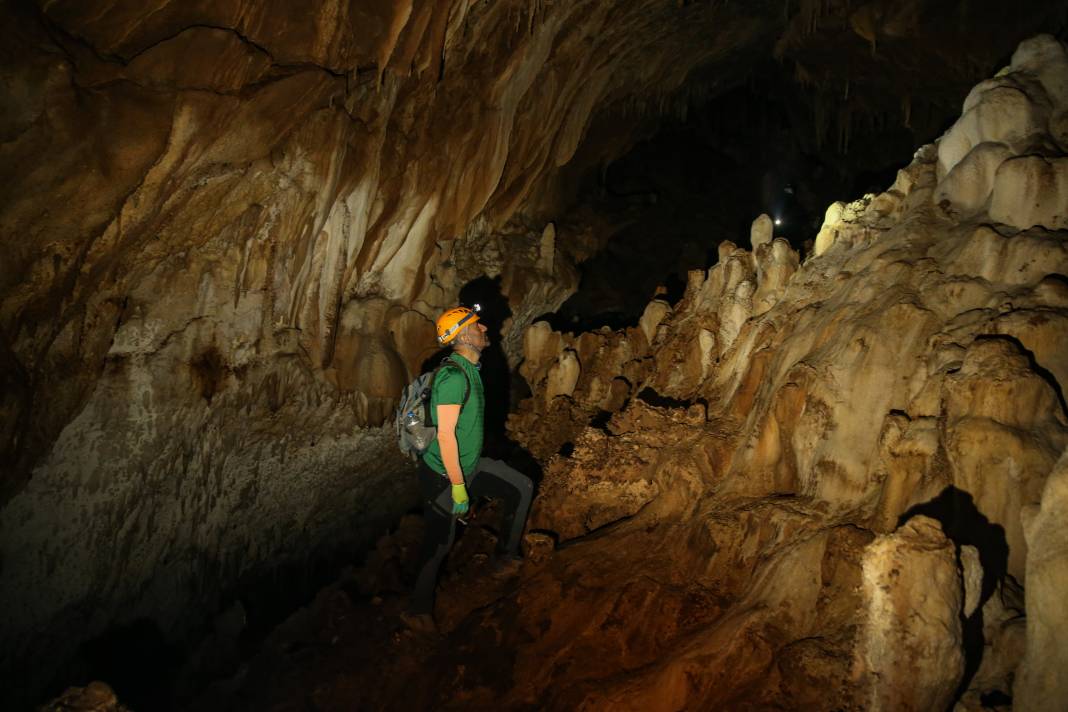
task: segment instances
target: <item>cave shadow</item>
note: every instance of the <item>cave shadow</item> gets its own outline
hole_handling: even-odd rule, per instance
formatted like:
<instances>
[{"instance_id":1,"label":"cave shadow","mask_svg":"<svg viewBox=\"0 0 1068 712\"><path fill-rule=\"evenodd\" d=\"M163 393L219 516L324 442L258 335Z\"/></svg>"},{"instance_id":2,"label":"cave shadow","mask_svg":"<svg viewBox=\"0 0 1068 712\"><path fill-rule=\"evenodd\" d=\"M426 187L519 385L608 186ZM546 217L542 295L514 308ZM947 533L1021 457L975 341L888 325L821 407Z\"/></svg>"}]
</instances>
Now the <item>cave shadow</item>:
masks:
<instances>
[{"instance_id":1,"label":"cave shadow","mask_svg":"<svg viewBox=\"0 0 1068 712\"><path fill-rule=\"evenodd\" d=\"M949 485L933 499L912 507L899 517L898 528L916 515L923 515L939 521L945 534L955 545L959 565L961 546L970 545L977 549L983 572L979 600L974 612L966 618L961 611L963 649L965 661L963 676L947 712L953 707L967 689L978 670L982 659L985 642L983 632L983 607L1008 574L1008 545L1003 526L991 522L977 507L971 494Z\"/></svg>"},{"instance_id":2,"label":"cave shadow","mask_svg":"<svg viewBox=\"0 0 1068 712\"><path fill-rule=\"evenodd\" d=\"M133 710L176 710L171 693L185 655L181 647L168 641L158 624L147 618L139 618L129 623L115 626L81 645L77 655L78 676L86 680L103 680L113 689L118 698Z\"/></svg>"}]
</instances>

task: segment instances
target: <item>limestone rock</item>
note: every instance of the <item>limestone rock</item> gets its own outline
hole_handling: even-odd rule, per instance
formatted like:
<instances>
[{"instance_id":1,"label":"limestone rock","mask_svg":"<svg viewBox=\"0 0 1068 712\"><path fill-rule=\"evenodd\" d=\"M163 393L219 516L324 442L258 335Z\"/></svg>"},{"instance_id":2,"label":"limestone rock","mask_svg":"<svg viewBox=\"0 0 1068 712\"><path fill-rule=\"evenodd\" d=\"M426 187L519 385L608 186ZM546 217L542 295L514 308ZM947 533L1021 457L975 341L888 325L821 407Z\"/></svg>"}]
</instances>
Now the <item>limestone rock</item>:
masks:
<instances>
[{"instance_id":1,"label":"limestone rock","mask_svg":"<svg viewBox=\"0 0 1068 712\"><path fill-rule=\"evenodd\" d=\"M962 595L954 548L937 523L924 517L915 517L898 531L880 538L870 545L863 561L866 621L857 660L858 672L868 695L866 709L915 711L947 708L963 672L960 618Z\"/></svg>"},{"instance_id":2,"label":"limestone rock","mask_svg":"<svg viewBox=\"0 0 1068 712\"><path fill-rule=\"evenodd\" d=\"M993 220L1023 229L1038 225L1053 229L1068 229L1068 158L1044 158L1040 156L1020 156L1003 161L998 168L993 184L993 196L990 207L990 216Z\"/></svg>"},{"instance_id":3,"label":"limestone rock","mask_svg":"<svg viewBox=\"0 0 1068 712\"><path fill-rule=\"evenodd\" d=\"M657 329L666 317L671 311L671 307L666 301L660 300L653 300L648 304L639 321L639 325L649 344L653 344L656 337Z\"/></svg>"},{"instance_id":4,"label":"limestone rock","mask_svg":"<svg viewBox=\"0 0 1068 712\"><path fill-rule=\"evenodd\" d=\"M569 396L573 393L581 372L581 366L575 351L568 350L564 352L553 366L549 369L546 387L546 401L551 401L558 396Z\"/></svg>"},{"instance_id":5,"label":"limestone rock","mask_svg":"<svg viewBox=\"0 0 1068 712\"><path fill-rule=\"evenodd\" d=\"M530 336L544 346L530 366L532 395L509 424L515 437L548 463L536 521L570 543L552 558L562 568L571 555L588 563L620 532L659 531L666 526L688 527L692 516L713 516L703 534L686 534L719 552L712 563L739 572L719 590L757 590L774 575L745 584L753 550L767 544L767 556L802 556L780 538L781 511L764 527L730 508L788 502L823 522L846 522L881 536L863 552L865 582L860 598L822 618L805 617L802 591L775 607L791 636L852 621L855 635L839 638L856 664L845 687L863 693L858 701L835 700L836 708L942 710L952 702L965 669L963 636L983 636L983 658L961 705L979 704L986 693L1008 694L1023 641L1022 605L1009 601L1015 580L1037 599L1027 610L1027 624L1046 651L1062 638L1058 604L1053 603L1057 535L1045 505L1064 467L1055 465L1068 443L1068 417L1060 394L1068 383L1068 291L1060 275L1068 273L1065 230L981 224L997 197L996 181L976 187L965 178L978 142L937 181L941 145L922 148L886 194L833 205L815 256L798 265L777 240L749 252L725 241L711 270L690 272L684 296L660 322L652 343L641 333L640 346L625 352L626 332ZM695 675L708 641L762 628L745 597L727 606L683 655L623 677L588 703L608 707L657 687L687 700L678 680ZM581 354L582 372L573 403L543 411L547 369L569 348ZM800 645L796 658L770 647L736 655L778 659L783 676L818 669L840 671L822 653ZM585 384L606 383L626 373L629 395L595 417L593 403L581 407ZM1055 654L1029 653L1028 660L1057 660L1017 680L1037 696L1063 666ZM988 126L1016 152L1015 113ZM1010 79L1034 95L1059 73L1025 76ZM746 701L771 708L782 698L747 688ZM1034 546L1040 547L1047 576L1032 586ZM981 106L986 91L1009 86L1000 80L975 92L970 110ZM944 210L933 197L953 194L962 208ZM669 554L661 543L661 555L700 560L699 550ZM606 592L585 610L599 610L617 595ZM731 526L750 532L736 546ZM1023 106L1000 98L989 109ZM719 658L709 657L709 675L716 674ZM1025 116L1044 117L1040 103ZM1033 709L1056 702L1040 696Z\"/></svg>"},{"instance_id":6,"label":"limestone rock","mask_svg":"<svg viewBox=\"0 0 1068 712\"><path fill-rule=\"evenodd\" d=\"M750 235L750 241L751 249L756 250L759 246L770 243L773 237L774 224L770 217L765 213L757 217L752 223Z\"/></svg>"},{"instance_id":7,"label":"limestone rock","mask_svg":"<svg viewBox=\"0 0 1068 712\"><path fill-rule=\"evenodd\" d=\"M1009 340L991 338L975 341L966 353L962 368L947 378L944 388L948 438L945 445L957 487L974 495L977 507L992 521L1004 527L1009 552L1008 571L1023 582L1027 550L1021 511L1038 503L1046 480L1059 453L1068 442L1068 422L1050 384L1033 370L1018 346Z\"/></svg>"},{"instance_id":8,"label":"limestone rock","mask_svg":"<svg viewBox=\"0 0 1068 712\"><path fill-rule=\"evenodd\" d=\"M1066 298L1062 206L1065 97L1064 47L1048 36L1022 46L1008 72L976 89L959 121L936 147L922 148L888 193L836 205L804 266L781 241L721 245L719 265L692 275L683 302L650 327L569 335L532 322L573 290L587 237L545 220L560 201L555 180L564 164L577 171L619 154L699 67L708 75L769 40L762 11L744 3L609 2L383 3L314 2L296 14L286 2L152 3L61 1L5 7L0 174L11 187L0 204L0 438L1 559L0 668L29 687L69 652L119 618L147 618L177 637L204 624L197 602L221 598L240 581L336 547L359 547L416 500L386 423L393 394L429 354L430 319L474 278L497 279L512 315L503 346L534 394L508 425L548 471L537 518L569 540L516 595L528 608L507 641L523 680L507 697L512 706L603 707L670 702L680 708L779 707L810 678L834 693L827 709L853 707L843 666L856 643L860 551L870 529L886 531L941 484L963 487L1012 541L1010 571L1021 578L1056 547L1045 509L1026 527L1064 440ZM1059 642L1059 610L1041 574L1032 585L1030 668L1021 701L1048 682L1040 657ZM988 177L1000 154L968 156L991 141L1013 152L995 170L986 210L1002 224L986 231L956 220L981 218ZM869 43L895 27L866 9L855 23ZM914 694L941 701L948 678L921 680ZM938 195L961 210L932 211L937 180L951 180ZM792 21L782 51L795 47L802 23ZM616 126L579 151L607 116ZM697 47L698 51L645 53L646 46ZM895 669L898 651L882 649L877 662ZM909 556L941 561L941 545ZM1032 185L1041 204L1016 201Z\"/></svg>"},{"instance_id":9,"label":"limestone rock","mask_svg":"<svg viewBox=\"0 0 1068 712\"><path fill-rule=\"evenodd\" d=\"M1064 643L1064 632L1068 623L1068 598L1064 594L1068 581L1068 522L1064 515L1068 502L1068 450L1060 458L1045 484L1039 507L1030 508L1024 530L1028 545L1026 597L1027 620L1026 651L1013 689L1014 709L1026 712L1068 709L1068 650Z\"/></svg>"},{"instance_id":10,"label":"limestone rock","mask_svg":"<svg viewBox=\"0 0 1068 712\"><path fill-rule=\"evenodd\" d=\"M1003 163L1014 154L1006 144L999 142L983 142L973 148L950 171L946 177L939 185L934 196L936 203L944 201L951 205L961 218L968 218L978 215L987 208L994 185L996 176Z\"/></svg>"},{"instance_id":11,"label":"limestone rock","mask_svg":"<svg viewBox=\"0 0 1068 712\"><path fill-rule=\"evenodd\" d=\"M826 211L823 223L817 235L814 247L814 254L818 256L827 251L834 242L836 237L836 226L840 224L844 203L839 201L832 204Z\"/></svg>"},{"instance_id":12,"label":"limestone rock","mask_svg":"<svg viewBox=\"0 0 1068 712\"><path fill-rule=\"evenodd\" d=\"M1046 34L1021 43L1010 65L996 77L976 85L965 101L963 116L939 139L937 173L939 185L934 198L960 217L969 218L988 212L990 219L1022 230L1037 225L1052 229L1062 229L1068 225L1068 169L1062 156L1065 150L1064 117L1068 104L1065 77L1068 72L1068 53L1060 42Z\"/></svg>"},{"instance_id":13,"label":"limestone rock","mask_svg":"<svg viewBox=\"0 0 1068 712\"><path fill-rule=\"evenodd\" d=\"M753 316L763 314L780 301L786 289L790 279L799 267L799 255L785 239L777 238L766 247L753 252L757 267L757 288L753 297Z\"/></svg>"},{"instance_id":14,"label":"limestone rock","mask_svg":"<svg viewBox=\"0 0 1068 712\"><path fill-rule=\"evenodd\" d=\"M998 708L1008 708L1012 693L1013 683L1026 648L1026 620L1023 614L1023 591L1010 579L1005 579L996 588L981 610L983 644L979 667L956 707L954 712L969 712L989 708L993 700L999 700Z\"/></svg>"},{"instance_id":15,"label":"limestone rock","mask_svg":"<svg viewBox=\"0 0 1068 712\"><path fill-rule=\"evenodd\" d=\"M983 570L979 553L975 546L965 545L960 547L959 556L961 565L964 597L963 610L964 619L970 618L980 605L982 593Z\"/></svg>"}]
</instances>

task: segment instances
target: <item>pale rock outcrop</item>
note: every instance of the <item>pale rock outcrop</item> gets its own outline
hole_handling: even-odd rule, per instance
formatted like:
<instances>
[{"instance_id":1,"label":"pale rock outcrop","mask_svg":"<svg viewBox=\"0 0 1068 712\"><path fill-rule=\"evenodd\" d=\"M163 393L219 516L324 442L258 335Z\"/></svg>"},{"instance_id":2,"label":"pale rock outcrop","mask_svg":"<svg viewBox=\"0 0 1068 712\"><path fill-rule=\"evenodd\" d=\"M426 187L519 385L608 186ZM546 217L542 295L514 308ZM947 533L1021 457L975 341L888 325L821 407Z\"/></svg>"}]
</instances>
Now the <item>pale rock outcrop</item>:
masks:
<instances>
[{"instance_id":1,"label":"pale rock outcrop","mask_svg":"<svg viewBox=\"0 0 1068 712\"><path fill-rule=\"evenodd\" d=\"M563 352L556 362L549 370L545 388L547 404L557 397L562 396L572 396L581 372L581 365L575 351L568 350Z\"/></svg>"},{"instance_id":2,"label":"pale rock outcrop","mask_svg":"<svg viewBox=\"0 0 1068 712\"><path fill-rule=\"evenodd\" d=\"M784 238L777 238L772 242L768 243L766 247L754 250L754 257L757 268L757 288L753 296L753 316L757 316L766 312L779 302L783 295L790 279L799 267L799 255Z\"/></svg>"},{"instance_id":3,"label":"pale rock outcrop","mask_svg":"<svg viewBox=\"0 0 1068 712\"><path fill-rule=\"evenodd\" d=\"M825 219L814 241L813 254L819 256L836 244L856 244L870 236L872 218L882 217L875 210L869 216L867 209L876 196L869 194L858 200L847 204L839 201L829 206L825 214ZM893 209L891 205L886 205L882 211L889 211Z\"/></svg>"},{"instance_id":4,"label":"pale rock outcrop","mask_svg":"<svg viewBox=\"0 0 1068 712\"><path fill-rule=\"evenodd\" d=\"M1023 583L1028 549L1021 519L1022 511L1038 504L1047 478L1059 454L1068 443L1068 421L1052 385L1032 369L1026 357L1013 341L997 338L978 339L966 350L960 370L948 375L943 386L947 437L944 445L955 485L974 496L976 505L991 521L1004 527L1009 552L1008 571Z\"/></svg>"},{"instance_id":5,"label":"pale rock outcrop","mask_svg":"<svg viewBox=\"0 0 1068 712\"><path fill-rule=\"evenodd\" d=\"M620 334L606 330L578 335L553 331L547 322L536 322L524 333L524 357L518 371L538 396L532 407L510 415L507 426L510 431L524 434L524 446L538 458L547 458L576 436L597 412L618 410L632 394L646 371L642 363L651 348L641 327L631 328Z\"/></svg>"},{"instance_id":6,"label":"pale rock outcrop","mask_svg":"<svg viewBox=\"0 0 1068 712\"><path fill-rule=\"evenodd\" d=\"M754 251L761 245L770 243L773 237L774 224L771 218L766 213L758 216L752 223L750 234L750 246Z\"/></svg>"},{"instance_id":7,"label":"pale rock outcrop","mask_svg":"<svg viewBox=\"0 0 1068 712\"><path fill-rule=\"evenodd\" d=\"M1068 162L1056 154L1065 151L1065 117L1068 107L1065 77L1068 73L1068 52L1056 39L1046 34L1021 43L1011 62L997 77L978 84L964 101L964 114L938 142L936 201L961 219L988 214L991 220L1022 230L1038 225L1051 229L1068 228Z\"/></svg>"},{"instance_id":8,"label":"pale rock outcrop","mask_svg":"<svg viewBox=\"0 0 1068 712\"><path fill-rule=\"evenodd\" d=\"M959 161L939 184L934 197L937 202L947 201L960 218L971 218L983 212L987 208L999 168L1006 160L1015 155L1010 147L1001 142L987 141L976 146Z\"/></svg>"},{"instance_id":9,"label":"pale rock outcrop","mask_svg":"<svg viewBox=\"0 0 1068 712\"><path fill-rule=\"evenodd\" d=\"M1026 649L1014 688L1014 709L1024 712L1068 709L1068 648L1065 644L1065 632L1068 628L1068 598L1065 593L1068 582L1068 519L1064 516L1068 508L1068 450L1060 458L1045 484L1039 505L1030 507L1024 529L1028 544L1026 599Z\"/></svg>"},{"instance_id":10,"label":"pale rock outcrop","mask_svg":"<svg viewBox=\"0 0 1068 712\"><path fill-rule=\"evenodd\" d=\"M845 204L839 201L830 205L826 210L824 220L815 240L814 247L814 254L818 256L826 252L834 242L837 236L837 229L842 221L842 214Z\"/></svg>"},{"instance_id":11,"label":"pale rock outcrop","mask_svg":"<svg viewBox=\"0 0 1068 712\"><path fill-rule=\"evenodd\" d=\"M1068 229L1068 158L1045 158L1041 156L1018 156L1004 161L997 170L989 212L992 220L1025 229L1037 225L1055 229Z\"/></svg>"},{"instance_id":12,"label":"pale rock outcrop","mask_svg":"<svg viewBox=\"0 0 1068 712\"><path fill-rule=\"evenodd\" d=\"M971 545L964 545L959 548L959 557L961 568L964 594L963 617L966 619L972 616L978 608L981 602L983 578L984 574L978 549Z\"/></svg>"},{"instance_id":13,"label":"pale rock outcrop","mask_svg":"<svg viewBox=\"0 0 1068 712\"><path fill-rule=\"evenodd\" d=\"M652 300L646 307L639 321L639 326L645 336L648 343L651 344L656 340L658 333L658 328L667 315L671 313L672 309L670 304L663 300Z\"/></svg>"},{"instance_id":14,"label":"pale rock outcrop","mask_svg":"<svg viewBox=\"0 0 1068 712\"><path fill-rule=\"evenodd\" d=\"M868 547L863 559L863 595L865 603L865 621L857 652L857 674L866 690L868 710L914 712L947 708L964 671L960 618L962 588L954 547L936 522L925 517L915 517L895 533L880 537Z\"/></svg>"}]
</instances>

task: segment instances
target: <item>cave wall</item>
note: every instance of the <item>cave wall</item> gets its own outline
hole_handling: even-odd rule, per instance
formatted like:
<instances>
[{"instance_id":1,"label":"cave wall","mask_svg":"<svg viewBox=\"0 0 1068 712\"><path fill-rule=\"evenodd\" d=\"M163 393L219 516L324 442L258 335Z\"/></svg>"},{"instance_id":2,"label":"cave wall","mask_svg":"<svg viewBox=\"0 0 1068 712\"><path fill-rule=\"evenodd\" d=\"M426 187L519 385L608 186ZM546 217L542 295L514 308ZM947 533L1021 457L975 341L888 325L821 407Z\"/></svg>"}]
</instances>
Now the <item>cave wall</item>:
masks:
<instances>
[{"instance_id":1,"label":"cave wall","mask_svg":"<svg viewBox=\"0 0 1068 712\"><path fill-rule=\"evenodd\" d=\"M552 689L548 707L607 709L668 698L675 709L940 709L979 710L993 690L1022 710L1063 709L1065 630L1064 468L1068 442L1068 239L1068 193L1063 184L1068 47L1047 34L1021 43L1009 65L967 95L959 118L935 144L922 147L885 192L830 206L812 255L803 261L765 215L754 221L747 248L724 241L715 267L694 271L678 305L652 300L636 328L571 334L537 321L526 333L522 371L534 393L508 421L513 435L547 463L530 525L554 559L526 582L522 627L550 631L525 649L510 698L518 705ZM657 616L641 609L649 603L678 614ZM631 591L634 570L643 572L640 595Z\"/></svg>"},{"instance_id":2,"label":"cave wall","mask_svg":"<svg viewBox=\"0 0 1068 712\"><path fill-rule=\"evenodd\" d=\"M5 669L30 681L48 673L40 659L60 660L80 642L116 624L146 618L174 637L231 593L238 581L328 548L353 547L413 503L412 485L386 423L396 393L433 349L432 318L473 275L498 273L520 321L555 307L577 279L540 224L530 230L503 227L520 206L551 202L550 178L580 145L593 115L628 101L657 106L698 64L758 41L771 31L751 9L667 3L360 3L325 1L297 9L289 3L14 3L4 7L2 169L0 299L3 478L1 617ZM685 55L644 53L670 38L695 49ZM618 145L640 110L615 124Z\"/></svg>"}]
</instances>

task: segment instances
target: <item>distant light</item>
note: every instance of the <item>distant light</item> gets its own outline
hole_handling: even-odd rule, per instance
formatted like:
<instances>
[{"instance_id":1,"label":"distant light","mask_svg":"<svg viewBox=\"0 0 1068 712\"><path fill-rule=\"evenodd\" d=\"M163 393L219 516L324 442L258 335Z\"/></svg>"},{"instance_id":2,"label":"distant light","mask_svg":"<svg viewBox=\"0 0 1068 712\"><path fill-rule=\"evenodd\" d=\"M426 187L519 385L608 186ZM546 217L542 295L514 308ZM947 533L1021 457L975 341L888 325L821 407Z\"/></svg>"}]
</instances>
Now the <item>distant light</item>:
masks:
<instances>
[{"instance_id":1,"label":"distant light","mask_svg":"<svg viewBox=\"0 0 1068 712\"><path fill-rule=\"evenodd\" d=\"M782 219L778 217L777 217L775 218L774 219L774 225L779 226L782 224Z\"/></svg>"}]
</instances>

